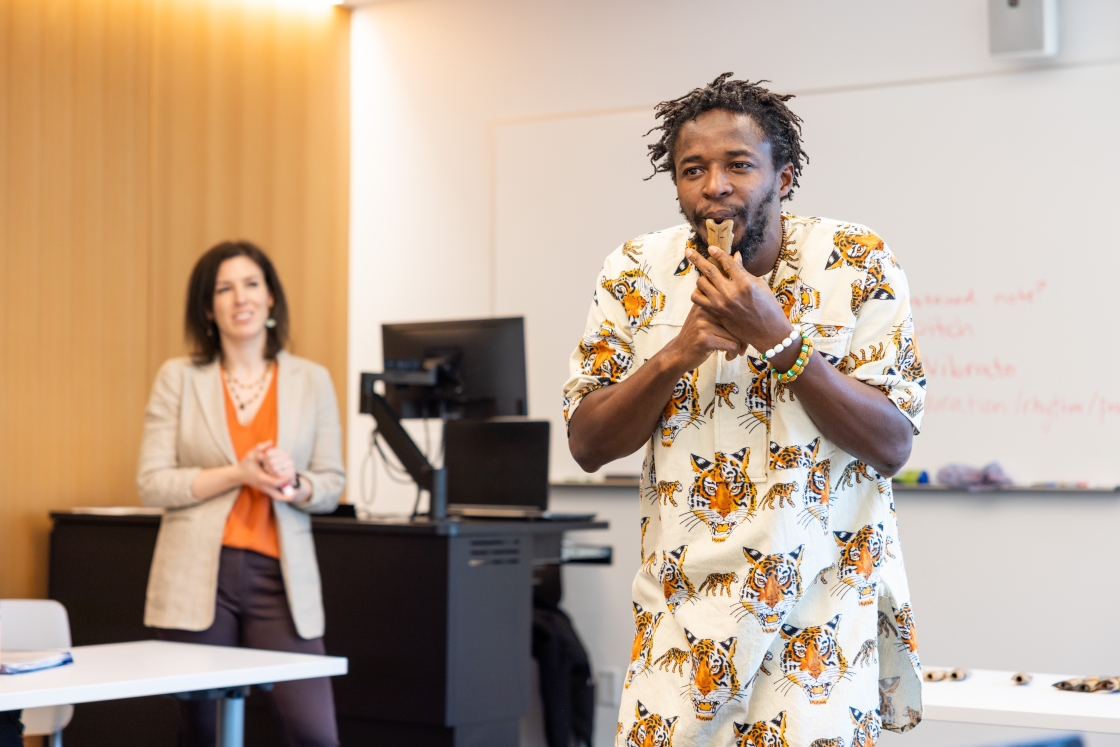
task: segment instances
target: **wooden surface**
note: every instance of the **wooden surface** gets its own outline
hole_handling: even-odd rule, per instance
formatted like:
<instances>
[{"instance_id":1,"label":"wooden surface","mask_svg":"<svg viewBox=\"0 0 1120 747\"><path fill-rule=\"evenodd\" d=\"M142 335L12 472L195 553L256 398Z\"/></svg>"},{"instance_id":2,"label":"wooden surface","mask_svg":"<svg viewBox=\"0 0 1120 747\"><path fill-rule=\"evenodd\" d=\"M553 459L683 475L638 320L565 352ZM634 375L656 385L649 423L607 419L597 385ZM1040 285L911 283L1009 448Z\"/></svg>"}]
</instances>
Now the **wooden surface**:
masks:
<instances>
[{"instance_id":1,"label":"wooden surface","mask_svg":"<svg viewBox=\"0 0 1120 747\"><path fill-rule=\"evenodd\" d=\"M247 238L263 246L277 264L292 310L293 352L326 364L345 403L348 198L348 11L315 4L271 4L242 0L9 0L0 4L0 476L0 597L40 596L45 593L48 510L117 502L135 494L134 479L144 404L155 373L163 359L183 353L182 318L187 277L195 259L211 245L226 238Z\"/></svg>"},{"instance_id":2,"label":"wooden surface","mask_svg":"<svg viewBox=\"0 0 1120 747\"><path fill-rule=\"evenodd\" d=\"M1033 681L1020 687L1011 681L1012 671L974 670L970 678L961 682L946 681L923 684L924 717L932 721L944 721L1063 730L1120 734L1120 703L1114 693L1083 693L1062 691L1052 687L1053 683L1068 679L1075 675L1033 674Z\"/></svg>"}]
</instances>

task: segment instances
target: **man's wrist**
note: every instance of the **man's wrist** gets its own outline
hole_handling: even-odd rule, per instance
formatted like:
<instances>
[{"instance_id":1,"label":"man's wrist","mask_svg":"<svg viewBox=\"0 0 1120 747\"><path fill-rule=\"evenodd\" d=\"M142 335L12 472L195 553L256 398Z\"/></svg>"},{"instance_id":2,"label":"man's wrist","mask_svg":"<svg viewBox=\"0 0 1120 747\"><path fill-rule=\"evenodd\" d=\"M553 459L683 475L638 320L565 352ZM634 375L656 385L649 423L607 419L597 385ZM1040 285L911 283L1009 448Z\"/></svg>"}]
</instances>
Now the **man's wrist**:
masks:
<instances>
[{"instance_id":1,"label":"man's wrist","mask_svg":"<svg viewBox=\"0 0 1120 747\"><path fill-rule=\"evenodd\" d=\"M775 372L783 373L788 371L792 368L801 352L801 343L799 339L790 347L783 350L772 358L768 360Z\"/></svg>"},{"instance_id":2,"label":"man's wrist","mask_svg":"<svg viewBox=\"0 0 1120 747\"><path fill-rule=\"evenodd\" d=\"M643 366L652 367L656 375L671 378L674 382L690 370L688 363L678 351L678 338L674 338L660 350L655 353Z\"/></svg>"}]
</instances>

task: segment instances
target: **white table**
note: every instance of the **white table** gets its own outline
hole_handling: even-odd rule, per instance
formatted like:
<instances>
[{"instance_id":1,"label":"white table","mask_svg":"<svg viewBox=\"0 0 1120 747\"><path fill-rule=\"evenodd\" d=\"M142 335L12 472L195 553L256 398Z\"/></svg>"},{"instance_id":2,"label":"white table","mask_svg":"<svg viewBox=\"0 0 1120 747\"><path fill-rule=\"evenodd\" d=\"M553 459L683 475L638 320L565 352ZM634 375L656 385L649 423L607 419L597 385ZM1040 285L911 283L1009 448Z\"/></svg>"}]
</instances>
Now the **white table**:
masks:
<instances>
[{"instance_id":1,"label":"white table","mask_svg":"<svg viewBox=\"0 0 1120 747\"><path fill-rule=\"evenodd\" d=\"M1012 672L973 670L971 678L959 682L947 681L923 683L924 717L930 720L1120 734L1120 693L1080 693L1057 690L1051 684L1076 676L1032 673L1033 679L1029 684L1020 686L1011 681Z\"/></svg>"},{"instance_id":2,"label":"white table","mask_svg":"<svg viewBox=\"0 0 1120 747\"><path fill-rule=\"evenodd\" d=\"M219 747L240 747L243 743L244 708L244 686L347 674L348 659L252 649L211 646L159 641L134 642L76 647L72 648L73 664L33 673L0 676L0 711L168 694L180 694L222 690L219 712Z\"/></svg>"}]
</instances>

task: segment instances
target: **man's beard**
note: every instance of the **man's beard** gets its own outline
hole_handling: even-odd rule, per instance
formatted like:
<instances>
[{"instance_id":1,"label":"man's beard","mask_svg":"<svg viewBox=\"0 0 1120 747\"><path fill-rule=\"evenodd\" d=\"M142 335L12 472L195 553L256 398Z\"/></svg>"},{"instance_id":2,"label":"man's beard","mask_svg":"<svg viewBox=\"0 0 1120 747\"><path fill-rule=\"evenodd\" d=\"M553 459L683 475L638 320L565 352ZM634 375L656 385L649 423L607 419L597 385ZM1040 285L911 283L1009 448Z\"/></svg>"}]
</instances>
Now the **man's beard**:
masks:
<instances>
[{"instance_id":1,"label":"man's beard","mask_svg":"<svg viewBox=\"0 0 1120 747\"><path fill-rule=\"evenodd\" d=\"M731 254L741 253L741 260L744 266L753 260L765 240L770 217L770 209L777 196L777 187L772 187L762 200L755 205L753 211L747 206L730 218L744 227L743 236L731 246ZM698 216L688 216L681 207L682 212L693 227L695 244L704 258L708 257L707 229L704 221ZM703 228L703 234L699 233Z\"/></svg>"}]
</instances>

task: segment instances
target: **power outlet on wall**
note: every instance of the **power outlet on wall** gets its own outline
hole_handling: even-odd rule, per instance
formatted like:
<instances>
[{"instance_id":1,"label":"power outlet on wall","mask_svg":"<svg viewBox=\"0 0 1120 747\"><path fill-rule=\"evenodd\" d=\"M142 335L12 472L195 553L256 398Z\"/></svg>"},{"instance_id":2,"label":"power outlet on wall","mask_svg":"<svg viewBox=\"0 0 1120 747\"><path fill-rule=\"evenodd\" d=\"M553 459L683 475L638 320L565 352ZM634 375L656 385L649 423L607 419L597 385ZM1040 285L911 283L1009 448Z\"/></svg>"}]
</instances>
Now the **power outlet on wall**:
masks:
<instances>
[{"instance_id":1,"label":"power outlet on wall","mask_svg":"<svg viewBox=\"0 0 1120 747\"><path fill-rule=\"evenodd\" d=\"M595 671L595 705L615 708L619 707L622 685L622 675L620 669L605 669Z\"/></svg>"}]
</instances>

